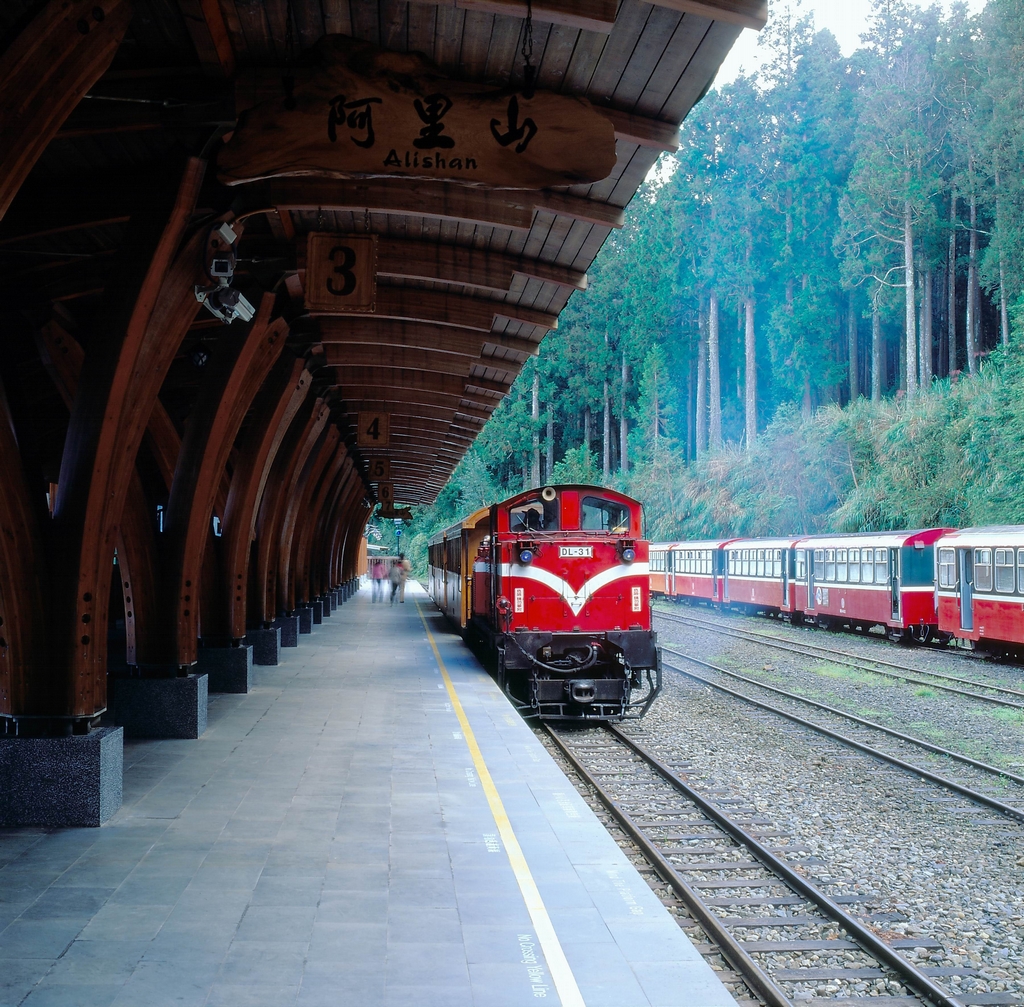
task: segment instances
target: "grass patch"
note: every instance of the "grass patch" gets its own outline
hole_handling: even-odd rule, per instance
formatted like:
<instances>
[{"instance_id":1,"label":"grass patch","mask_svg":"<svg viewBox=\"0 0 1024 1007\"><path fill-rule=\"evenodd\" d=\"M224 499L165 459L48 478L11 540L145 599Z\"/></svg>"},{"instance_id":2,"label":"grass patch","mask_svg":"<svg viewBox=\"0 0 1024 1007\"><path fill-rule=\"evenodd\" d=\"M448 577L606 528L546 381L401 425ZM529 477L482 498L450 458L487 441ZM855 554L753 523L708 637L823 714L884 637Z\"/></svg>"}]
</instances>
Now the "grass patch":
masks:
<instances>
[{"instance_id":1,"label":"grass patch","mask_svg":"<svg viewBox=\"0 0 1024 1007\"><path fill-rule=\"evenodd\" d=\"M1024 711L1002 707L993 707L985 711L987 715L1005 723L1017 725L1024 725Z\"/></svg>"},{"instance_id":2,"label":"grass patch","mask_svg":"<svg viewBox=\"0 0 1024 1007\"><path fill-rule=\"evenodd\" d=\"M926 687L920 687L913 692L915 696L923 698L935 698L937 694L933 689Z\"/></svg>"},{"instance_id":3,"label":"grass patch","mask_svg":"<svg viewBox=\"0 0 1024 1007\"><path fill-rule=\"evenodd\" d=\"M882 684L884 680L868 672L852 667L831 663L821 663L810 667L811 671L824 677L843 680L855 684L875 686Z\"/></svg>"}]
</instances>

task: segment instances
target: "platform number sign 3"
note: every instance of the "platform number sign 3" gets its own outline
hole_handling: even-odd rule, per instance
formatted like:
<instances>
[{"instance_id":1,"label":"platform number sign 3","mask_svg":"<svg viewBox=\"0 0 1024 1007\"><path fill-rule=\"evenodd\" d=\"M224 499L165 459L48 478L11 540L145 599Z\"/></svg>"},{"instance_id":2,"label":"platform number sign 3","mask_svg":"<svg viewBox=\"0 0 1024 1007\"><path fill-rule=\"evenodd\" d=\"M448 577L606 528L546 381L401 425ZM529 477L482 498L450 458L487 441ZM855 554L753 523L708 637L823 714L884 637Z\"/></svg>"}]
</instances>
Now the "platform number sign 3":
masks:
<instances>
[{"instance_id":1,"label":"platform number sign 3","mask_svg":"<svg viewBox=\"0 0 1024 1007\"><path fill-rule=\"evenodd\" d=\"M389 440L389 421L390 417L388 413L363 411L358 413L357 443L358 447L371 447L384 448L388 446Z\"/></svg>"},{"instance_id":2,"label":"platform number sign 3","mask_svg":"<svg viewBox=\"0 0 1024 1007\"><path fill-rule=\"evenodd\" d=\"M338 313L372 313L375 309L377 262L377 239L375 235L359 235L328 233L312 233L307 238L306 257L305 299L308 310Z\"/></svg>"}]
</instances>

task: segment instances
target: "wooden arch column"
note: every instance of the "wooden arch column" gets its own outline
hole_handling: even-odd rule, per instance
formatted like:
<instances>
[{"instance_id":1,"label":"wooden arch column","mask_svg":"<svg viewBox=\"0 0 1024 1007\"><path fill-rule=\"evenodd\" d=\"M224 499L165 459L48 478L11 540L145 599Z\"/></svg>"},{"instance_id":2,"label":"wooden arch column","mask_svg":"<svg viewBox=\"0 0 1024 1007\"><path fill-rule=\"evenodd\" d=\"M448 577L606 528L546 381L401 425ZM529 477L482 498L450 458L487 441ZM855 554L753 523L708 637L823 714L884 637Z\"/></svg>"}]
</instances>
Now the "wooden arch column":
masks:
<instances>
[{"instance_id":1,"label":"wooden arch column","mask_svg":"<svg viewBox=\"0 0 1024 1007\"><path fill-rule=\"evenodd\" d=\"M332 493L336 491L338 482L354 465L344 446L339 443L320 477L318 488L307 497L307 506L303 509L307 518L299 523L294 536L291 582L291 593L297 604L306 604L321 593L312 583L311 575L312 549L319 544L319 529L323 512Z\"/></svg>"},{"instance_id":2,"label":"wooden arch column","mask_svg":"<svg viewBox=\"0 0 1024 1007\"><path fill-rule=\"evenodd\" d=\"M288 497L293 491L293 483L329 419L330 410L322 398L318 398L307 407L300 409L271 469L261 505L258 520L256 571L258 590L254 596L257 606L255 620L264 623L272 622L277 616L279 542L281 522Z\"/></svg>"},{"instance_id":3,"label":"wooden arch column","mask_svg":"<svg viewBox=\"0 0 1024 1007\"><path fill-rule=\"evenodd\" d=\"M275 295L265 294L248 332L235 335L229 330L223 335L186 428L167 509L168 560L165 575L167 613L173 621L169 627L167 661L181 668L196 663L200 621L200 582L214 505L230 451L248 408L283 350L287 328L283 319L270 322Z\"/></svg>"},{"instance_id":4,"label":"wooden arch column","mask_svg":"<svg viewBox=\"0 0 1024 1007\"><path fill-rule=\"evenodd\" d=\"M230 638L239 639L246 635L250 561L260 503L273 465L290 426L311 388L312 376L304 361L297 359L281 359L254 404L257 422L242 445L235 465L224 516L225 544L223 593L227 599L227 630Z\"/></svg>"},{"instance_id":5,"label":"wooden arch column","mask_svg":"<svg viewBox=\"0 0 1024 1007\"><path fill-rule=\"evenodd\" d=\"M85 361L68 428L56 496L53 525L60 559L54 567L56 616L61 635L56 641L65 678L50 704L55 715L90 719L106 707L106 638L112 559L139 446L167 371L198 310L193 288L199 280L205 232L186 233L205 170L205 162L190 158L175 192L154 184L132 215L128 237L117 255L112 272L121 280L105 299Z\"/></svg>"},{"instance_id":6,"label":"wooden arch column","mask_svg":"<svg viewBox=\"0 0 1024 1007\"><path fill-rule=\"evenodd\" d=\"M310 499L339 444L340 435L335 425L331 424L324 429L315 447L300 470L288 496L282 518L278 548L277 602L279 610L293 611L297 606L294 575L296 533L300 517L304 524L308 520Z\"/></svg>"},{"instance_id":7,"label":"wooden arch column","mask_svg":"<svg viewBox=\"0 0 1024 1007\"><path fill-rule=\"evenodd\" d=\"M110 65L132 17L132 8L128 0L51 0L34 17L0 57L0 219L5 213L34 165L74 108Z\"/></svg>"},{"instance_id":8,"label":"wooden arch column","mask_svg":"<svg viewBox=\"0 0 1024 1007\"><path fill-rule=\"evenodd\" d=\"M332 559L332 551L334 539L334 528L331 523L336 513L339 501L343 500L350 491L354 483L362 484L358 470L354 464L348 464L340 472L320 513L315 534L310 546L309 559L309 573L310 591L314 594L322 594L336 586L333 578Z\"/></svg>"}]
</instances>

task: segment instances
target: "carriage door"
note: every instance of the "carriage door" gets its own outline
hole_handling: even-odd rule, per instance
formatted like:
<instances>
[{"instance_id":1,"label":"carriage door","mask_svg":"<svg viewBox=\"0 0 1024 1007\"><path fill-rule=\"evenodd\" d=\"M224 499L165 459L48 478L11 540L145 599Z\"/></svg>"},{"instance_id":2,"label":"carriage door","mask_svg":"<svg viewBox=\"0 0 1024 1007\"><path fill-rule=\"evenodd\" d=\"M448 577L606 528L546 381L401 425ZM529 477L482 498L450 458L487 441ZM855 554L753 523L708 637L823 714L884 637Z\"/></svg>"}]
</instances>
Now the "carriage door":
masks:
<instances>
[{"instance_id":1,"label":"carriage door","mask_svg":"<svg viewBox=\"0 0 1024 1007\"><path fill-rule=\"evenodd\" d=\"M814 612L816 608L816 592L815 583L816 575L819 570L823 573L824 557L824 549L808 549L806 553L807 575L807 599L806 608L808 612Z\"/></svg>"},{"instance_id":2,"label":"carriage door","mask_svg":"<svg viewBox=\"0 0 1024 1007\"><path fill-rule=\"evenodd\" d=\"M959 581L958 594L961 629L973 631L973 555L971 549L967 548L957 549Z\"/></svg>"},{"instance_id":3,"label":"carriage door","mask_svg":"<svg viewBox=\"0 0 1024 1007\"><path fill-rule=\"evenodd\" d=\"M889 557L891 596L891 612L893 621L900 621L901 600L900 583L900 554L898 549L893 548L889 550Z\"/></svg>"},{"instance_id":4,"label":"carriage door","mask_svg":"<svg viewBox=\"0 0 1024 1007\"><path fill-rule=\"evenodd\" d=\"M719 577L721 577L723 598L724 604L729 602L729 570L728 557L730 553L723 549L715 549L713 553L713 595L717 601L719 593Z\"/></svg>"},{"instance_id":5,"label":"carriage door","mask_svg":"<svg viewBox=\"0 0 1024 1007\"><path fill-rule=\"evenodd\" d=\"M675 597L676 593L675 586L676 579L675 574L676 553L670 549L665 554L666 585L667 589L667 594L671 597Z\"/></svg>"},{"instance_id":6,"label":"carriage door","mask_svg":"<svg viewBox=\"0 0 1024 1007\"><path fill-rule=\"evenodd\" d=\"M788 608L790 605L790 565L793 560L794 550L786 549L782 551L782 592L783 606Z\"/></svg>"}]
</instances>

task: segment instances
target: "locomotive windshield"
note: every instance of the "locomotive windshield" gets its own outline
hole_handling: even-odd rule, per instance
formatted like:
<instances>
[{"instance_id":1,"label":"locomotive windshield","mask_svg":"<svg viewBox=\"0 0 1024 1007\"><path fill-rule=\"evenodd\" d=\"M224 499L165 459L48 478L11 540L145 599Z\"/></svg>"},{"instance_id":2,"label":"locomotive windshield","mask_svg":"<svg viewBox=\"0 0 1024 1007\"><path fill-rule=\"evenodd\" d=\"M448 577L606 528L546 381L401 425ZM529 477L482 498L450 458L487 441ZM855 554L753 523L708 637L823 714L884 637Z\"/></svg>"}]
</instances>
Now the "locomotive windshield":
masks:
<instances>
[{"instance_id":1,"label":"locomotive windshield","mask_svg":"<svg viewBox=\"0 0 1024 1007\"><path fill-rule=\"evenodd\" d=\"M559 509L558 498L548 501L536 499L517 505L509 509L509 523L510 531L514 533L529 531L557 531L559 527Z\"/></svg>"},{"instance_id":2,"label":"locomotive windshield","mask_svg":"<svg viewBox=\"0 0 1024 1007\"><path fill-rule=\"evenodd\" d=\"M587 496L582 498L581 509L581 529L585 531L600 531L616 534L628 534L630 529L630 513L627 505L594 496Z\"/></svg>"}]
</instances>

